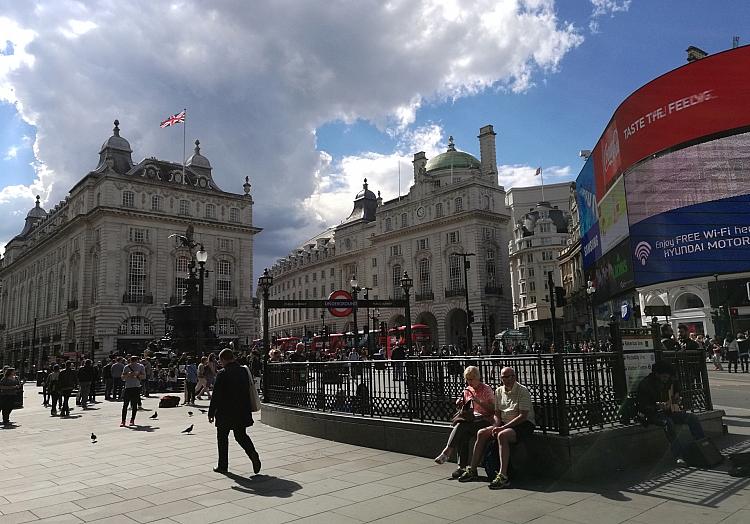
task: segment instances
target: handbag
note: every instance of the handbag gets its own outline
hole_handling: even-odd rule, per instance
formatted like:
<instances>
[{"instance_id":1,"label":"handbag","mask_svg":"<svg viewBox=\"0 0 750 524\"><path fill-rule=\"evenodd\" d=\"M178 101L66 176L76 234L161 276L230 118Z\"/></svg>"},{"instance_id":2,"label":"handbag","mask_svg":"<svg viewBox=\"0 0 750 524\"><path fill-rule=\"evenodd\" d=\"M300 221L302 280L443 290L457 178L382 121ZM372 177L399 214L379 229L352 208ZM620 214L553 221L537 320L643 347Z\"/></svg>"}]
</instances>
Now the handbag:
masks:
<instances>
[{"instance_id":1,"label":"handbag","mask_svg":"<svg viewBox=\"0 0 750 524\"><path fill-rule=\"evenodd\" d=\"M255 386L255 382L250 369L247 365L246 370L248 374L249 381L250 399L251 412L261 412L261 403L259 395Z\"/></svg>"},{"instance_id":2,"label":"handbag","mask_svg":"<svg viewBox=\"0 0 750 524\"><path fill-rule=\"evenodd\" d=\"M452 424L455 425L461 422L473 422L475 418L473 407L473 401L469 400L455 413L451 420Z\"/></svg>"}]
</instances>

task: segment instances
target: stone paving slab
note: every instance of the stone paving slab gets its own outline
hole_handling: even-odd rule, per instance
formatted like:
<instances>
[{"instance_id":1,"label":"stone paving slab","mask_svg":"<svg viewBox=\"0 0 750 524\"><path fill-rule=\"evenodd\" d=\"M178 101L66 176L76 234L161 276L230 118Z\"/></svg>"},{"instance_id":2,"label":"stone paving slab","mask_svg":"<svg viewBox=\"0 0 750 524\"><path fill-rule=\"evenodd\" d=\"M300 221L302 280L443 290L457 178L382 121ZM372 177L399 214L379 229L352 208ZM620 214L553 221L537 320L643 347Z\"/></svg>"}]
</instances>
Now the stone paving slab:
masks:
<instances>
[{"instance_id":1,"label":"stone paving slab","mask_svg":"<svg viewBox=\"0 0 750 524\"><path fill-rule=\"evenodd\" d=\"M261 475L253 475L249 461L230 438L230 474L226 476L211 472L216 460L215 430L197 408L158 409L158 419L150 420L158 400L146 398L135 428L119 428L119 403L103 402L86 411L75 409L70 419L52 417L40 406L36 388L26 388L26 408L13 412L14 428L0 430L0 524L31 522L124 524L279 523L392 523L493 522L511 524L693 524L744 524L750 521L750 480L728 477L726 465L710 471L661 465L630 472L614 472L611 477L586 484L554 483L537 480L515 481L509 490L489 491L485 482L461 484L449 479L454 464L438 466L428 459L337 443L271 428L259 422L249 431L264 461ZM750 450L750 438L736 435L727 443L735 450ZM191 423L195 427L192 435L180 434ZM97 444L90 443L90 432L97 434Z\"/></svg>"}]
</instances>

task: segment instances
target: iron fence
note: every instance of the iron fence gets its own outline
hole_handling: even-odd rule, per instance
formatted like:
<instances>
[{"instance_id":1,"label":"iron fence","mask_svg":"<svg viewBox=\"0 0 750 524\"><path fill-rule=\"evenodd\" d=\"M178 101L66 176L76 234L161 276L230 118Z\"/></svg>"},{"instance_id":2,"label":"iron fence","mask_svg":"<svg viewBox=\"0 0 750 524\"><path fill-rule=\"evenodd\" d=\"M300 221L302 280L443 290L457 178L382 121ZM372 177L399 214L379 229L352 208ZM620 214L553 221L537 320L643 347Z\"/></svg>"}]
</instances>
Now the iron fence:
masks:
<instances>
[{"instance_id":1,"label":"iron fence","mask_svg":"<svg viewBox=\"0 0 750 524\"><path fill-rule=\"evenodd\" d=\"M500 385L500 370L507 366L515 369L518 381L530 390L539 431L567 435L572 432L591 431L620 423L619 408L627 394L627 389L621 353L606 353L528 355L501 357L467 357L436 359L383 360L346 362L269 363L266 370L264 394L266 402L312 410L345 413L353 415L433 423L449 423L456 409L455 402L464 388L463 370L471 364L479 367L483 382L493 387ZM682 352L676 353L658 352L657 356L674 364L681 385L684 407L691 411L703 411L712 409L705 364L702 352Z\"/></svg>"}]
</instances>

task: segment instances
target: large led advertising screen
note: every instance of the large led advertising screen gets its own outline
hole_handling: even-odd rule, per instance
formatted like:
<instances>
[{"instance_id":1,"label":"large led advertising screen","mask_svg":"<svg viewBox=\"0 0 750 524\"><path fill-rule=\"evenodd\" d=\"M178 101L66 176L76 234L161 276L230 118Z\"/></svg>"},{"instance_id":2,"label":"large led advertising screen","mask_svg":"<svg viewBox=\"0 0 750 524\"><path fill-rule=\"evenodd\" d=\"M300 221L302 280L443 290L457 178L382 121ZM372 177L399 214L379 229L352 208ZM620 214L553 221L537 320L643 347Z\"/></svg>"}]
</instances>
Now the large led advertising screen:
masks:
<instances>
[{"instance_id":1,"label":"large led advertising screen","mask_svg":"<svg viewBox=\"0 0 750 524\"><path fill-rule=\"evenodd\" d=\"M584 268L591 276L616 268L621 269L626 278L616 278L617 286L606 286L608 293L624 290L623 285L642 285L709 274L750 270L750 103L750 46L744 46L704 58L663 75L634 92L617 109L576 181L578 209L584 211L580 219ZM631 274L622 263L622 253L626 246L630 253Z\"/></svg>"}]
</instances>

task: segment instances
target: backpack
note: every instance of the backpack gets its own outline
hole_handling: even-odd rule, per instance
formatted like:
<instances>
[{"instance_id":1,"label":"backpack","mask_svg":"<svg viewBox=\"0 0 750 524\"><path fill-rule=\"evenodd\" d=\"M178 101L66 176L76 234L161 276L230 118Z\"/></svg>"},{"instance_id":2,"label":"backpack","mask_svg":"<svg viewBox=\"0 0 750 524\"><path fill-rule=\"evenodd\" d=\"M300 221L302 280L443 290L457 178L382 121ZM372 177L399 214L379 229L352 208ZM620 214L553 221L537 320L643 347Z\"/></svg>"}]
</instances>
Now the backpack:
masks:
<instances>
[{"instance_id":1,"label":"backpack","mask_svg":"<svg viewBox=\"0 0 750 524\"><path fill-rule=\"evenodd\" d=\"M165 395L161 397L159 404L159 408L170 408L179 406L180 400L180 396L170 395Z\"/></svg>"}]
</instances>

